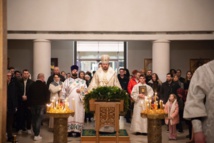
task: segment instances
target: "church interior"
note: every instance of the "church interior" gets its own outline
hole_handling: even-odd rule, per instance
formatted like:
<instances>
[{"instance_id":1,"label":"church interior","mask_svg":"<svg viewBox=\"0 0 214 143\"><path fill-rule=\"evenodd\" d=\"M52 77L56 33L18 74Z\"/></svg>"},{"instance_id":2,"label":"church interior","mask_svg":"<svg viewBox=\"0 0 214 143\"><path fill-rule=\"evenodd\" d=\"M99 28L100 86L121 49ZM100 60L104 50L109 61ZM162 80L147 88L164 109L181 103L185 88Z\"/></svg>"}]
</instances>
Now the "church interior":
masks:
<instances>
[{"instance_id":1,"label":"church interior","mask_svg":"<svg viewBox=\"0 0 214 143\"><path fill-rule=\"evenodd\" d=\"M52 66L58 66L61 71L70 72L70 66L76 64L84 71L92 71L96 70L102 53L110 55L111 61L111 66L118 72L120 68L127 68L130 72L134 70L150 69L157 74L163 83L166 79L166 74L172 69L181 69L184 78L187 71L194 71L200 62L209 61L214 59L214 0L201 1L203 0L174 1L170 0L153 1L143 0L120 0L114 1L92 0L88 1L80 0L45 0L38 0L34 1L22 0L16 1L4 0L0 0L0 86L0 142L6 142L6 95L6 80L7 68L11 66L18 70L28 69L34 81L40 72L44 73L46 80L51 74ZM184 132L178 134L177 140L168 140L168 132L166 126L162 126L162 142L185 143L189 140L186 137L188 130L184 121ZM123 128L127 130L130 138L130 143L148 143L147 136L137 135L132 134L130 130L130 124L121 118L122 122ZM46 117L41 128L42 141L37 142L48 143L53 142L53 132L48 130L48 125ZM33 142L33 137L27 134L17 135L18 142L22 143ZM80 143L82 139L78 138L68 137L68 143ZM95 127L95 120L91 122L86 122L84 128L89 129Z\"/></svg>"}]
</instances>

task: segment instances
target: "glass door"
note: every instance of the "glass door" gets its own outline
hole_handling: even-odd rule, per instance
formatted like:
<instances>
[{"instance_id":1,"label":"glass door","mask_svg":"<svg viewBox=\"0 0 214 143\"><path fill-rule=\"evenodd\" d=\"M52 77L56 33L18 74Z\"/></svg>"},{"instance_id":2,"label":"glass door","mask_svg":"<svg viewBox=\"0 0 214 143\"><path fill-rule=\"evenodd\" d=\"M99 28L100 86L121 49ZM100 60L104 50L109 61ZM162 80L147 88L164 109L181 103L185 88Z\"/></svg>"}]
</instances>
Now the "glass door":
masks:
<instances>
[{"instance_id":1,"label":"glass door","mask_svg":"<svg viewBox=\"0 0 214 143\"><path fill-rule=\"evenodd\" d=\"M80 70L85 72L88 71L92 72L97 70L99 65L101 56L104 54L106 54L110 56L110 66L116 71L118 71L118 69L124 67L124 53L125 48L124 46L124 42L113 42L103 41L105 42L97 41L78 41L76 45L76 62L77 64L80 68Z\"/></svg>"}]
</instances>

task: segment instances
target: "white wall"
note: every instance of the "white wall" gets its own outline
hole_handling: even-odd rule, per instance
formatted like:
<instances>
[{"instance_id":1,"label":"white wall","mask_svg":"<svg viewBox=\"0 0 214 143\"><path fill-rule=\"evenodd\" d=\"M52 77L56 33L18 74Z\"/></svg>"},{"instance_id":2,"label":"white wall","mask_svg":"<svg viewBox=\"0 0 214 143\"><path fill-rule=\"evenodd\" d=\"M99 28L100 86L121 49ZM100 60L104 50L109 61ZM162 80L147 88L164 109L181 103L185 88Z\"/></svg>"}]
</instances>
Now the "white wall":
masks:
<instances>
[{"instance_id":1,"label":"white wall","mask_svg":"<svg viewBox=\"0 0 214 143\"><path fill-rule=\"evenodd\" d=\"M29 40L8 40L8 52L9 64L10 66L14 66L16 69L17 70L21 70L21 71L26 68L27 69L33 74L33 41ZM62 70L63 70L67 72L70 72L70 67L73 63L73 41L51 41L51 57L54 58L58 58L58 64L62 72Z\"/></svg>"},{"instance_id":2,"label":"white wall","mask_svg":"<svg viewBox=\"0 0 214 143\"><path fill-rule=\"evenodd\" d=\"M51 44L52 44L51 55L52 58L58 58L58 66L59 66L61 71L70 72L70 68L74 63L73 58L74 60L73 53L73 43L75 42L71 41L52 41Z\"/></svg>"},{"instance_id":3,"label":"white wall","mask_svg":"<svg viewBox=\"0 0 214 143\"><path fill-rule=\"evenodd\" d=\"M182 76L186 77L185 76L186 71L190 70L190 59L196 59L205 58L214 59L214 41L173 41L171 42L170 43L170 68L178 69L178 68L182 70ZM152 42L144 41L137 41L139 42L134 41L130 41L129 43L128 41L128 67L130 71L130 72L135 69L140 70L144 67L144 59L147 58L152 58Z\"/></svg>"},{"instance_id":4,"label":"white wall","mask_svg":"<svg viewBox=\"0 0 214 143\"><path fill-rule=\"evenodd\" d=\"M152 58L152 42L148 41L129 41L128 44L128 53L127 51L128 56L127 58L128 68L130 72L131 73L134 69L141 70L143 67L144 69L144 59L148 58Z\"/></svg>"},{"instance_id":5,"label":"white wall","mask_svg":"<svg viewBox=\"0 0 214 143\"><path fill-rule=\"evenodd\" d=\"M182 74L185 78L186 71L190 70L190 59L198 59L202 58L206 59L206 58L210 59L214 59L214 41L173 41L175 42L171 42L170 46L171 54L170 61L171 59L171 68L176 68L174 69L180 68L183 72Z\"/></svg>"},{"instance_id":6,"label":"white wall","mask_svg":"<svg viewBox=\"0 0 214 143\"><path fill-rule=\"evenodd\" d=\"M110 0L59 0L38 0L34 1L24 0L8 0L7 15L8 13L8 30L17 31L93 31L167 31L214 31L214 8L213 10L214 1L212 0L161 0Z\"/></svg>"},{"instance_id":7,"label":"white wall","mask_svg":"<svg viewBox=\"0 0 214 143\"><path fill-rule=\"evenodd\" d=\"M33 71L33 41L29 40L8 40L8 50L9 66L11 66L15 67L16 70L18 70L22 71L24 69L28 69L31 74Z\"/></svg>"},{"instance_id":8,"label":"white wall","mask_svg":"<svg viewBox=\"0 0 214 143\"><path fill-rule=\"evenodd\" d=\"M201 58L207 58L214 59L214 41L172 41L170 44L170 54L171 54L170 58L171 68L176 68L174 69L180 68L183 72L184 77L186 72L190 67L190 59ZM26 68L33 72L33 57L32 59L33 53L33 41L23 40L9 40L8 45L8 56L10 59L10 66L14 66L19 70ZM128 68L130 72L135 69L140 70L144 67L144 58L152 58L152 41L129 41L128 44L127 58ZM73 41L51 41L51 48L52 46L51 57L54 58L58 58L58 62L60 69L70 73L70 66L74 63L73 58Z\"/></svg>"}]
</instances>

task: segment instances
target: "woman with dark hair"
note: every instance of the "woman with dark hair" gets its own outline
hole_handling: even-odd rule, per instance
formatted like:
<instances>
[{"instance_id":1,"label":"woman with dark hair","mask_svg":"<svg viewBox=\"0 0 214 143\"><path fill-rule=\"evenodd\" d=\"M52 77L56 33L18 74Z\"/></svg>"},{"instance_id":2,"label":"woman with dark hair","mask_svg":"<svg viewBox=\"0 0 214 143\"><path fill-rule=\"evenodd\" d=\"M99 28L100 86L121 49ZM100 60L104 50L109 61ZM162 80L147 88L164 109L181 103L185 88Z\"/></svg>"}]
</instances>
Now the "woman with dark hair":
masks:
<instances>
[{"instance_id":1,"label":"woman with dark hair","mask_svg":"<svg viewBox=\"0 0 214 143\"><path fill-rule=\"evenodd\" d=\"M178 72L174 69L170 69L170 72L174 78L174 75Z\"/></svg>"},{"instance_id":2,"label":"woman with dark hair","mask_svg":"<svg viewBox=\"0 0 214 143\"><path fill-rule=\"evenodd\" d=\"M81 79L85 80L85 72L84 71L80 71L78 77Z\"/></svg>"},{"instance_id":3,"label":"woman with dark hair","mask_svg":"<svg viewBox=\"0 0 214 143\"><path fill-rule=\"evenodd\" d=\"M187 71L186 74L185 82L184 83L184 88L185 92L184 96L185 94L184 99L184 103L186 101L186 97L188 92L189 87L192 76L192 72L191 71ZM189 131L189 135L185 136L187 137L191 140L187 141L190 143L195 142L193 141L192 130L192 125L191 121L187 120L186 119L187 126L188 124Z\"/></svg>"},{"instance_id":4,"label":"woman with dark hair","mask_svg":"<svg viewBox=\"0 0 214 143\"><path fill-rule=\"evenodd\" d=\"M184 89L187 90L188 90L191 78L192 78L192 72L191 71L187 71L186 76L184 83Z\"/></svg>"},{"instance_id":5,"label":"woman with dark hair","mask_svg":"<svg viewBox=\"0 0 214 143\"><path fill-rule=\"evenodd\" d=\"M125 74L126 77L129 78L130 78L130 73L128 69L126 68L124 68Z\"/></svg>"},{"instance_id":6,"label":"woman with dark hair","mask_svg":"<svg viewBox=\"0 0 214 143\"><path fill-rule=\"evenodd\" d=\"M162 83L159 78L157 74L155 73L152 74L152 79L148 82L148 86L149 85L152 87L153 91L157 93L159 95L160 95L160 91Z\"/></svg>"}]
</instances>

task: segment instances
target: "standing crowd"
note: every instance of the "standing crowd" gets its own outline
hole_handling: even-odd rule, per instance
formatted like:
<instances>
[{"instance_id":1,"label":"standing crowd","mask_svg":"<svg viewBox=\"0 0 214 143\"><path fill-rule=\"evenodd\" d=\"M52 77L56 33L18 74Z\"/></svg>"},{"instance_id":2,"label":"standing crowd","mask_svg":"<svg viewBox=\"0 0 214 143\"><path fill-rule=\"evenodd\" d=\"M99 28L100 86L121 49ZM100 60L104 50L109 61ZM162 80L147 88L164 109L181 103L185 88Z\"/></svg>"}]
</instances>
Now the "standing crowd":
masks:
<instances>
[{"instance_id":1,"label":"standing crowd","mask_svg":"<svg viewBox=\"0 0 214 143\"><path fill-rule=\"evenodd\" d=\"M63 70L61 73L59 67L55 67L52 74L46 82L43 72L38 74L36 81L32 81L29 71L25 68L22 72L18 71L14 71L13 67L9 68L7 75L7 129L7 133L8 141L12 141L13 128L15 128L18 134L26 133L31 135L34 134L34 140L41 140L40 131L40 127L42 123L42 118L45 113L45 105L53 100L68 100L70 109L75 110L75 116L70 116L68 119L68 136L74 137L79 137L83 128L84 122L89 121L90 123L93 114L89 113L85 113L83 98L88 91L99 86L116 86L128 92L130 106L128 111L125 116L127 123L131 123L131 131L137 135L147 135L147 120L140 117L140 112L145 108L141 104L145 103L145 99L150 98L154 103L154 97L158 100L162 100L165 105L165 111L169 116L165 119L169 132L169 140L176 140L176 131L183 133L183 117L184 107L192 75L190 71L187 72L185 78L181 77L181 69L171 69L166 75L166 81L164 82L160 81L157 73L153 73L149 70L145 72L144 68L142 71L134 70L130 74L128 69L123 68L119 69L119 75L109 66L109 57L104 55L101 59L101 63L99 69L95 72L92 73L88 71L87 72L81 71L78 72L79 68L75 65L71 66L71 72L66 74ZM185 120L189 128L189 133L187 136L192 142L192 125L191 121ZM54 131L53 124L54 120L50 117L49 122L49 128ZM146 93L140 93L139 86L146 86ZM157 97L153 96L157 93ZM72 105L73 101L76 104Z\"/></svg>"}]
</instances>

